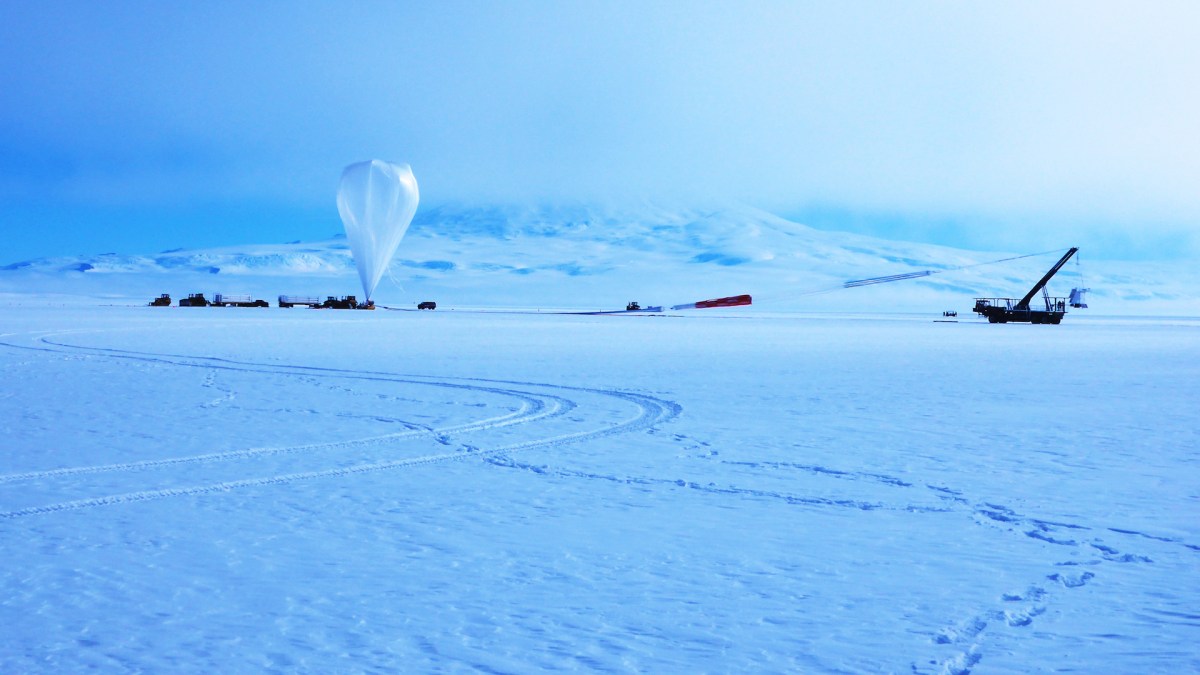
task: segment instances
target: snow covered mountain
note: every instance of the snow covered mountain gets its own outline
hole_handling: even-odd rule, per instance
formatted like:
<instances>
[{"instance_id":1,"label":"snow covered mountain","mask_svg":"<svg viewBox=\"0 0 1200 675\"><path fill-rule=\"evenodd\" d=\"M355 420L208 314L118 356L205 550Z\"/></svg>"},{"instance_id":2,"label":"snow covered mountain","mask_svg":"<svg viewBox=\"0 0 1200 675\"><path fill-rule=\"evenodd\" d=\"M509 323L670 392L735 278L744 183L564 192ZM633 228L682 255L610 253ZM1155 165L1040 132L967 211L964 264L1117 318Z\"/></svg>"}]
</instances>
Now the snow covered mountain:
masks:
<instances>
[{"instance_id":1,"label":"snow covered mountain","mask_svg":"<svg viewBox=\"0 0 1200 675\"><path fill-rule=\"evenodd\" d=\"M753 294L760 311L964 311L976 296L1021 296L1056 259L1050 254L988 264L1026 252L980 252L817 230L752 207L730 206L708 209L675 209L652 205L622 208L577 204L531 206L444 206L419 212L375 298L381 304L405 305L432 298L445 306L616 308L633 299L646 304L671 304L741 293ZM324 241L167 251L144 255L107 254L22 261L0 267L0 294L51 293L138 303L165 291L179 298L190 292L250 293L271 300L276 294L361 294L351 252L340 234ZM1063 296L1074 286L1090 287L1093 312L1122 314L1200 314L1195 266L1172 263L1131 263L1088 260L1086 242L1062 242L1081 246L1082 264L1070 263L1051 284L1051 292ZM925 278L855 289L840 289L845 281L924 270L935 273Z\"/></svg>"}]
</instances>

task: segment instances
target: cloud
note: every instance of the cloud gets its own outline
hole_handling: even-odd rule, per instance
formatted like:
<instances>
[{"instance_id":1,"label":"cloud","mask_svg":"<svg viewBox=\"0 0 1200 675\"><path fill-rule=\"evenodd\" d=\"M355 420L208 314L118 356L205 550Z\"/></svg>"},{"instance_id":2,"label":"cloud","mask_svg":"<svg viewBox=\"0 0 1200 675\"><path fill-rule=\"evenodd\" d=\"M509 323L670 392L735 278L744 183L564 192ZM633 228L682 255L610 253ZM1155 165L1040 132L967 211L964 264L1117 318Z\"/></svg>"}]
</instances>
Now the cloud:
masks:
<instances>
[{"instance_id":1,"label":"cloud","mask_svg":"<svg viewBox=\"0 0 1200 675\"><path fill-rule=\"evenodd\" d=\"M1113 241L1134 228L1197 250L1192 232L1200 215L1199 92L1192 84L1200 47L1189 29L1200 21L1200 7L1190 3L777 3L615 2L560 3L304 4L246 10L234 4L179 5L155 3L7 5L1 12L0 55L4 60L1 146L10 157L55 157L47 178L45 162L8 162L1 168L0 195L12 201L38 191L79 204L271 199L311 207L330 200L341 166L368 156L410 162L430 200L653 197L743 199L783 210L833 203L845 209L956 220L985 238L996 223L1030 233L1091 222Z\"/></svg>"}]
</instances>

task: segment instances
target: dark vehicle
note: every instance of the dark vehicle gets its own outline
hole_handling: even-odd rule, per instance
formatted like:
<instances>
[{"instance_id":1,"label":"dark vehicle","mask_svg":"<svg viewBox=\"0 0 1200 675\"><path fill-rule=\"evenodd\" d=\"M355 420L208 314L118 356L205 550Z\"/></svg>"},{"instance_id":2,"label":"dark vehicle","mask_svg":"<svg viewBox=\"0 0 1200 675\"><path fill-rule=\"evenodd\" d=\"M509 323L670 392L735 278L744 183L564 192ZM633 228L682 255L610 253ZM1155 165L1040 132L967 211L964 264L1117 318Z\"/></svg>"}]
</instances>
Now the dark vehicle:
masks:
<instances>
[{"instance_id":1,"label":"dark vehicle","mask_svg":"<svg viewBox=\"0 0 1200 675\"><path fill-rule=\"evenodd\" d=\"M946 317L957 317L957 311L953 310L943 311L943 316Z\"/></svg>"},{"instance_id":2,"label":"dark vehicle","mask_svg":"<svg viewBox=\"0 0 1200 675\"><path fill-rule=\"evenodd\" d=\"M636 301L630 301L626 307L626 311L637 311L641 309L640 304Z\"/></svg>"},{"instance_id":3,"label":"dark vehicle","mask_svg":"<svg viewBox=\"0 0 1200 675\"><path fill-rule=\"evenodd\" d=\"M161 294L159 297L153 300L149 304L149 306L171 306L172 300L169 294Z\"/></svg>"},{"instance_id":4,"label":"dark vehicle","mask_svg":"<svg viewBox=\"0 0 1200 675\"><path fill-rule=\"evenodd\" d=\"M417 306L418 310L436 310L436 302L432 301L422 301Z\"/></svg>"},{"instance_id":5,"label":"dark vehicle","mask_svg":"<svg viewBox=\"0 0 1200 675\"><path fill-rule=\"evenodd\" d=\"M990 323L1024 322L1034 324L1059 324L1066 312L1067 299L1059 297L1050 297L1045 289L1048 282L1077 251L1078 247L1072 247L1029 291L1020 301L1012 298L977 298L973 311L987 318ZM1045 308L1030 308L1031 299L1040 291L1042 292Z\"/></svg>"},{"instance_id":6,"label":"dark vehicle","mask_svg":"<svg viewBox=\"0 0 1200 675\"><path fill-rule=\"evenodd\" d=\"M181 299L179 303L179 307L205 307L210 306L211 303L204 297L203 293L195 293L193 294L189 294L186 299Z\"/></svg>"},{"instance_id":7,"label":"dark vehicle","mask_svg":"<svg viewBox=\"0 0 1200 675\"><path fill-rule=\"evenodd\" d=\"M354 295L340 297L330 296L321 304L321 308L332 309L358 309L360 306Z\"/></svg>"}]
</instances>

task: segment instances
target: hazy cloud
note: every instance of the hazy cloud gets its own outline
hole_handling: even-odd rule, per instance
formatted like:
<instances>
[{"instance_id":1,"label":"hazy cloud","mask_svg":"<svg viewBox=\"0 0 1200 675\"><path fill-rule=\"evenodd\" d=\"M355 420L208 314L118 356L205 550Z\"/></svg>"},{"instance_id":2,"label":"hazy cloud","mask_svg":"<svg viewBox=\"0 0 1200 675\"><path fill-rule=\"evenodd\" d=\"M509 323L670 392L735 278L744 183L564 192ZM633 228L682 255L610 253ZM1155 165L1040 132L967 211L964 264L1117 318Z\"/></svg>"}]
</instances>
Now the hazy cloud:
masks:
<instances>
[{"instance_id":1,"label":"hazy cloud","mask_svg":"<svg viewBox=\"0 0 1200 675\"><path fill-rule=\"evenodd\" d=\"M0 151L0 198L16 219L39 200L64 200L84 219L89 207L279 203L281 212L330 206L342 166L371 156L412 163L426 200L660 197L743 200L785 212L852 212L878 230L907 221L895 234L941 231L985 247L1095 242L1144 256L1196 254L1200 214L1200 86L1200 5L1180 2L838 3L688 2L325 3L6 3L0 11Z\"/></svg>"}]
</instances>

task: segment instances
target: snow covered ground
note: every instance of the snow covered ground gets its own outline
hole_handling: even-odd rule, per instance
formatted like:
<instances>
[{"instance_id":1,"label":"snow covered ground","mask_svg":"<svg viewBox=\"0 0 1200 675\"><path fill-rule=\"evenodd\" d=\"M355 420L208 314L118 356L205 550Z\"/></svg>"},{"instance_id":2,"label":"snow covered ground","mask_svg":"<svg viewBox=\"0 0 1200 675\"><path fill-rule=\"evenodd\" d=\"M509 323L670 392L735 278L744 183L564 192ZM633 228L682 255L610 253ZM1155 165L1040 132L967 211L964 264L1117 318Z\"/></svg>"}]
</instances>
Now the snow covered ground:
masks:
<instances>
[{"instance_id":1,"label":"snow covered ground","mask_svg":"<svg viewBox=\"0 0 1200 675\"><path fill-rule=\"evenodd\" d=\"M108 254L13 262L0 268L0 538L7 561L0 569L0 672L149 671L481 671L586 670L652 672L1134 672L1200 670L1200 498L1196 412L1200 407L1200 298L1194 265L1097 261L1072 262L1050 285L1057 296L1077 285L1092 287L1091 310L1071 311L1061 326L989 325L971 315L972 297L1021 295L1053 263L1054 255L983 264L1015 254L964 251L814 230L751 208L620 210L580 207L435 208L420 214L375 300L397 309L436 299L437 312L145 307L159 293L346 295L359 289L344 239L140 255ZM754 294L752 308L596 317L554 313L555 308L619 310L629 300L668 305L740 293ZM936 274L898 283L835 291L844 281L924 270Z\"/></svg>"},{"instance_id":2,"label":"snow covered ground","mask_svg":"<svg viewBox=\"0 0 1200 675\"><path fill-rule=\"evenodd\" d=\"M153 671L185 672L292 671L526 672L543 669L654 672L1176 672L1200 670L1200 490L1197 479L1200 395L1200 319L1106 318L1073 312L1060 327L933 322L931 315L768 313L755 308L646 316L582 316L518 313L147 308L10 295L0 306L0 423L4 450L0 481L0 672Z\"/></svg>"},{"instance_id":3,"label":"snow covered ground","mask_svg":"<svg viewBox=\"0 0 1200 675\"><path fill-rule=\"evenodd\" d=\"M1200 268L1192 262L1126 262L1092 259L1087 241L1064 241L1060 252L987 264L1035 251L981 252L817 230L754 208L735 206L706 209L665 208L648 205L632 208L544 205L535 207L468 206L432 208L418 213L374 299L382 304L409 307L430 299L445 307L502 307L616 309L630 300L665 306L742 293L753 294L756 308L768 311L940 312L951 309L968 314L975 297L1021 297L1070 245L1081 246L1081 252L1055 277L1048 290L1065 297L1072 287L1089 287L1091 312L1108 315L1200 315ZM280 294L319 295L362 294L346 239L336 237L325 241L231 246L204 250L173 250L155 254L93 254L23 261L0 261L0 301L21 302L24 292L103 299L109 302L143 304L164 291L178 300L188 293L249 293L272 302ZM828 294L847 281L925 271L935 274L904 282ZM330 231L341 230L331 209Z\"/></svg>"}]
</instances>

